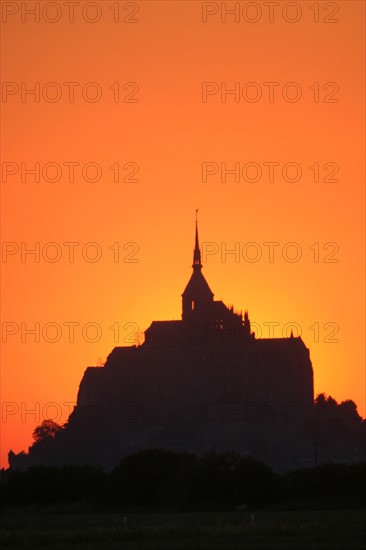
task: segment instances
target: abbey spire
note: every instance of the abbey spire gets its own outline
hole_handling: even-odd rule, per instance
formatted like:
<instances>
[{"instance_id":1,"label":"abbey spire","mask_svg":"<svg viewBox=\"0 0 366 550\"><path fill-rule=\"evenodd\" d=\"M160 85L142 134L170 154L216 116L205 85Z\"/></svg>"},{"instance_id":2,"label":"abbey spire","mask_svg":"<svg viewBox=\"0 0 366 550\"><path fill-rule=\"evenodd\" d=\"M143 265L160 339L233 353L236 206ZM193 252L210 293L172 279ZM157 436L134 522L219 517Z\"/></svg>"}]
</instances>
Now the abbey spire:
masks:
<instances>
[{"instance_id":1,"label":"abbey spire","mask_svg":"<svg viewBox=\"0 0 366 550\"><path fill-rule=\"evenodd\" d=\"M193 256L193 266L192 264L193 269L199 269L199 271L202 267L201 260L201 252L199 247L198 228L198 221L197 219L198 209L196 209L196 216L195 237L195 244Z\"/></svg>"},{"instance_id":2,"label":"abbey spire","mask_svg":"<svg viewBox=\"0 0 366 550\"><path fill-rule=\"evenodd\" d=\"M196 211L195 240L193 256L193 272L189 281L182 295L182 319L185 320L203 316L207 310L207 308L213 301L213 294L207 282L202 273L201 253L199 245L198 230L198 223L197 218L198 208Z\"/></svg>"}]
</instances>

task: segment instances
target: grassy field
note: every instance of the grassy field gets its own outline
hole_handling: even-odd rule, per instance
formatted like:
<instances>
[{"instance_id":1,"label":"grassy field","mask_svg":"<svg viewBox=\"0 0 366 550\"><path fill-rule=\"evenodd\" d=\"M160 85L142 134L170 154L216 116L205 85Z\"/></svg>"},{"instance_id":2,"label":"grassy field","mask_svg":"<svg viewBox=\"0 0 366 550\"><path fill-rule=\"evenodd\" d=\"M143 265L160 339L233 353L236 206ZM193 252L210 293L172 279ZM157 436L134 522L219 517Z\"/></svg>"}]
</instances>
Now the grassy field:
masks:
<instances>
[{"instance_id":1,"label":"grassy field","mask_svg":"<svg viewBox=\"0 0 366 550\"><path fill-rule=\"evenodd\" d=\"M1 517L1 548L51 549L56 550L114 550L118 549L135 550L244 550L282 549L297 550L334 550L341 549L348 550L364 548L365 536L365 511L360 510L330 511L266 511L256 512L253 519L248 512L222 513L151 514L126 514L127 521L124 520L124 514L108 513L42 514L22 511L5 513Z\"/></svg>"}]
</instances>

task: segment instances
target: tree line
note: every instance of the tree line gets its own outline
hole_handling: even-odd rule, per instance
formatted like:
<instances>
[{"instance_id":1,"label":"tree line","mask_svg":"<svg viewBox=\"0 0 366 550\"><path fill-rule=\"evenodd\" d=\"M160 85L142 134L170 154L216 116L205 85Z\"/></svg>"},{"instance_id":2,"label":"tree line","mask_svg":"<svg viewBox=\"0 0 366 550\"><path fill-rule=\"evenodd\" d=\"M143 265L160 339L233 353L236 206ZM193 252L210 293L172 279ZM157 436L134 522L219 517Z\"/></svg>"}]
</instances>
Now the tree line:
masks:
<instances>
[{"instance_id":1,"label":"tree line","mask_svg":"<svg viewBox=\"0 0 366 550\"><path fill-rule=\"evenodd\" d=\"M276 474L265 464L251 457L233 452L218 453L214 451L199 456L195 454L169 451L158 449L151 449L137 452L124 458L109 472L91 465L33 466L26 470L3 470L1 486L1 502L3 507L66 505L79 502L82 509L165 510L208 510L253 509L271 506L342 508L365 507L366 462L349 465L332 463L313 468L303 469L284 474Z\"/></svg>"}]
</instances>

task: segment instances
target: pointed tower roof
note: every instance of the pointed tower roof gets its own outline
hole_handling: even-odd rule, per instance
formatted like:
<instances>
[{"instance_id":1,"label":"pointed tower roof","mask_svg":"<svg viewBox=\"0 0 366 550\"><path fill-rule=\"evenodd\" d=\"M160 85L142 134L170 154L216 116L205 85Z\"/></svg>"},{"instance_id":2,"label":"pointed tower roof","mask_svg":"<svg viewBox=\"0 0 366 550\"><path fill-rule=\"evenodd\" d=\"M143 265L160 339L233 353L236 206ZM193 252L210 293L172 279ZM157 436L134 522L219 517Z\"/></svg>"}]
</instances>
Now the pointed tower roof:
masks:
<instances>
[{"instance_id":1,"label":"pointed tower roof","mask_svg":"<svg viewBox=\"0 0 366 550\"><path fill-rule=\"evenodd\" d=\"M201 269L202 268L201 259L201 254L199 246L198 229L198 219L197 221L198 208L196 211L196 215L195 236L195 244L193 256L193 266L192 264L193 269L197 268Z\"/></svg>"},{"instance_id":2,"label":"pointed tower roof","mask_svg":"<svg viewBox=\"0 0 366 550\"><path fill-rule=\"evenodd\" d=\"M201 253L199 245L198 230L198 223L197 218L198 208L196 211L195 242L193 257L193 272L189 281L182 295L183 296L188 295L199 298L203 300L209 300L211 301L214 295L211 290L207 282L202 273Z\"/></svg>"}]
</instances>

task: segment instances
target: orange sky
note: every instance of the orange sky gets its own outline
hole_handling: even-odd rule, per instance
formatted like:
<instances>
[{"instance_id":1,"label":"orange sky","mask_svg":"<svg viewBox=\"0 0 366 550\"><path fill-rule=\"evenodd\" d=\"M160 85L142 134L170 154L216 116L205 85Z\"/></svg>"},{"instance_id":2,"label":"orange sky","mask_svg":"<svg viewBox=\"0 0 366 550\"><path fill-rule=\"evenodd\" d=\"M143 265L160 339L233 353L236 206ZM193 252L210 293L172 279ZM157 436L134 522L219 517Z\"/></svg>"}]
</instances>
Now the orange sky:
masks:
<instances>
[{"instance_id":1,"label":"orange sky","mask_svg":"<svg viewBox=\"0 0 366 550\"><path fill-rule=\"evenodd\" d=\"M2 12L2 266L1 459L5 466L8 451L27 450L35 424L50 416L61 422L66 420L85 368L104 360L114 345L128 345L131 332L146 330L152 320L181 318L181 294L191 273L195 207L199 209L200 238L203 250L213 250L204 263L204 274L217 298L240 309L248 309L251 320L261 327L263 337L269 337L269 322L275 322L274 336L282 336L286 323L297 322L314 364L315 392L325 392L340 400L352 398L365 416L364 223L364 7L363 1L282 3L274 8L272 23L266 2L239 2L238 21L221 10L221 2L167 1L114 2L106 0L76 4L73 23L66 2L26 2L27 8L39 7L39 22L22 10L21 2L1 2ZM40 182L23 170L39 162ZM225 182L220 166L229 169L240 168L239 181L229 173ZM202 182L202 163L218 171ZM39 342L25 331L37 323L40 328ZM202 89L208 81L215 93L202 100ZM23 90L39 86L39 101ZM23 251L39 246L39 261ZM111 165L120 166L120 182L115 182ZM86 163L95 163L101 173L99 181L91 182L97 171ZM295 92L302 94L298 102L285 101L286 91L290 100ZM74 102L69 101L69 82L74 82ZM269 181L269 164L276 162L273 181ZM239 97L220 93L236 87ZM74 181L69 176L70 163L76 163ZM269 256L269 242L275 243L273 262ZM275 82L273 102L269 99L270 82ZM293 162L301 172L298 182L293 166L283 167ZM224 252L237 247L239 258ZM203 22L201 14L218 9ZM92 102L96 89L101 93L100 101ZM137 168L133 181L122 181ZM263 94L257 102L250 101L254 93ZM70 259L71 242L75 243L73 263ZM69 338L70 324L74 323L74 339ZM118 83L121 101L114 102ZM263 172L255 182L255 169ZM288 260L301 253L297 263ZM128 94L135 102L122 101ZM313 179L319 166L319 182ZM225 3L228 11L235 3ZM94 23L84 19L101 18Z\"/></svg>"}]
</instances>

